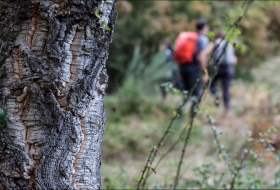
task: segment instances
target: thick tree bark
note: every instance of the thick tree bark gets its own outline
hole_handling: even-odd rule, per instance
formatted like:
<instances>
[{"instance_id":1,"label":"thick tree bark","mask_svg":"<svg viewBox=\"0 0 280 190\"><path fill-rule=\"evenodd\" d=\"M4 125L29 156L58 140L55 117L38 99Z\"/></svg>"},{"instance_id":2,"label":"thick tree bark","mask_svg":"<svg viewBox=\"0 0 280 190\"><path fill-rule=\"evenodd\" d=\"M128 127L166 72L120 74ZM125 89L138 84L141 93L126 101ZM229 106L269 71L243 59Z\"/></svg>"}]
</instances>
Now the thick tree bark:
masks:
<instances>
[{"instance_id":1,"label":"thick tree bark","mask_svg":"<svg viewBox=\"0 0 280 190\"><path fill-rule=\"evenodd\" d=\"M104 127L105 114L103 103L104 93L108 79L105 67L105 62L108 56L108 44L112 41L113 29L117 15L114 8L114 0L3 0L0 20L0 107L8 109L7 126L0 127L0 189L101 189L100 169L101 163L101 144Z\"/></svg>"}]
</instances>

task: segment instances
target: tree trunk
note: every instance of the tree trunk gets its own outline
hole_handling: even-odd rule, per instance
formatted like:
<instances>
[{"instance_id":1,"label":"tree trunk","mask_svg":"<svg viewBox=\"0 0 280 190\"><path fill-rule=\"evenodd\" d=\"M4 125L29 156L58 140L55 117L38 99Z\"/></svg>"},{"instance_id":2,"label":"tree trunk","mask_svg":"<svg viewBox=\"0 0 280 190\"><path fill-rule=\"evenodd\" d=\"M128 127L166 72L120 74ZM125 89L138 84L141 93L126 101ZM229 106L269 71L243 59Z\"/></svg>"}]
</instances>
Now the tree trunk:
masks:
<instances>
[{"instance_id":1,"label":"tree trunk","mask_svg":"<svg viewBox=\"0 0 280 190\"><path fill-rule=\"evenodd\" d=\"M104 127L105 114L103 103L103 99L108 78L105 67L105 62L108 56L108 50L109 44L112 40L113 30L117 15L114 6L115 0L2 0L0 4L2 4L0 23L0 107L8 109L7 125L0 128L0 189L42 189L46 190L53 189L97 189L101 188L100 168L101 164L101 144Z\"/></svg>"}]
</instances>

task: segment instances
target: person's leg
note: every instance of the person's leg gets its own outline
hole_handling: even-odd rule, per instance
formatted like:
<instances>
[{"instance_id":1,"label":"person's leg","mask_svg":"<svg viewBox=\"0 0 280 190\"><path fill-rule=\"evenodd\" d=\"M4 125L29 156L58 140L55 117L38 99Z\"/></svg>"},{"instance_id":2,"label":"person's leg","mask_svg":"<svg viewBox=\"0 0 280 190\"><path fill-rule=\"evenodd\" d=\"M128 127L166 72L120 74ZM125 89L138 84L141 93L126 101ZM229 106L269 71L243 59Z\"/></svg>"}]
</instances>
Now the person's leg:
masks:
<instances>
[{"instance_id":1,"label":"person's leg","mask_svg":"<svg viewBox=\"0 0 280 190\"><path fill-rule=\"evenodd\" d=\"M199 68L194 68L192 72L190 73L189 74L189 80L190 94L189 96L192 102L190 113L190 115L192 118L195 114L195 109L201 94L202 82L201 77L201 73Z\"/></svg>"},{"instance_id":2,"label":"person's leg","mask_svg":"<svg viewBox=\"0 0 280 190\"><path fill-rule=\"evenodd\" d=\"M216 96L218 92L217 85L216 84L218 80L218 77L216 76L214 76L211 82L210 87L210 92L214 95L212 96Z\"/></svg>"},{"instance_id":3,"label":"person's leg","mask_svg":"<svg viewBox=\"0 0 280 190\"><path fill-rule=\"evenodd\" d=\"M182 79L185 89L186 90L188 91L188 100L192 100L191 111L190 109L191 115L191 117L193 117L195 113L195 107L199 98L201 90L202 84L202 82L200 76L200 71L199 67L198 67L190 65L186 67L184 68L186 69L181 69L181 73Z\"/></svg>"},{"instance_id":4,"label":"person's leg","mask_svg":"<svg viewBox=\"0 0 280 190\"><path fill-rule=\"evenodd\" d=\"M230 94L229 90L231 82L233 76L231 72L230 68L227 68L222 78L222 86L223 96L224 106L227 112L228 110L229 112L230 106Z\"/></svg>"},{"instance_id":5,"label":"person's leg","mask_svg":"<svg viewBox=\"0 0 280 190\"><path fill-rule=\"evenodd\" d=\"M181 91L185 90L184 89L184 85L182 80L182 76L180 75L179 71L175 70L172 75L172 81L173 85Z\"/></svg>"},{"instance_id":6,"label":"person's leg","mask_svg":"<svg viewBox=\"0 0 280 190\"><path fill-rule=\"evenodd\" d=\"M159 85L160 85L160 89L163 100L165 99L167 95L166 88L166 87L161 84L163 84L171 81L167 78L163 78L162 80L161 78Z\"/></svg>"},{"instance_id":7,"label":"person's leg","mask_svg":"<svg viewBox=\"0 0 280 190\"><path fill-rule=\"evenodd\" d=\"M186 106L186 103L190 100L190 96L189 94L192 88L191 79L191 72L188 71L188 69L184 69L186 68L181 66L180 69L180 74L181 82L183 89L181 89L188 92L187 95L183 95L183 101ZM182 114L182 110L180 110L180 115Z\"/></svg>"},{"instance_id":8,"label":"person's leg","mask_svg":"<svg viewBox=\"0 0 280 190\"><path fill-rule=\"evenodd\" d=\"M215 105L218 106L220 105L220 100L219 102L220 96L219 91L217 85L218 82L221 78L221 69L218 69L217 73L213 78L210 85L210 91L214 97L215 99Z\"/></svg>"},{"instance_id":9,"label":"person's leg","mask_svg":"<svg viewBox=\"0 0 280 190\"><path fill-rule=\"evenodd\" d=\"M183 86L183 90L187 91L188 93L189 94L191 90L193 85L192 84L192 74L186 66L184 67L185 66L181 66L180 72L181 74L181 78ZM184 94L184 101L186 101L186 97L187 98ZM189 96L188 94L187 96Z\"/></svg>"},{"instance_id":10,"label":"person's leg","mask_svg":"<svg viewBox=\"0 0 280 190\"><path fill-rule=\"evenodd\" d=\"M196 109L195 111L196 105L197 105L201 94L202 83L201 79L197 84L192 94L192 100L191 113L191 117L193 117L196 113Z\"/></svg>"},{"instance_id":11,"label":"person's leg","mask_svg":"<svg viewBox=\"0 0 280 190\"><path fill-rule=\"evenodd\" d=\"M188 90L188 77L187 77L185 72L181 72L181 80L183 84L183 86L184 88L182 89L187 90Z\"/></svg>"}]
</instances>

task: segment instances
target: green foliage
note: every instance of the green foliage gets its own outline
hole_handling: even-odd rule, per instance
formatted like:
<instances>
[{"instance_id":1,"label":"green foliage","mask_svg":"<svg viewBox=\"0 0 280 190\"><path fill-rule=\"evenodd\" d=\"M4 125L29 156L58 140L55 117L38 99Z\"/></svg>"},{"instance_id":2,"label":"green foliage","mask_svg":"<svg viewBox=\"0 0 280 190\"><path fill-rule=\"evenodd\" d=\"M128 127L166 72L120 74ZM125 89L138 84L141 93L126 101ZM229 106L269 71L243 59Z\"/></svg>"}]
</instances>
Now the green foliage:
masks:
<instances>
[{"instance_id":1,"label":"green foliage","mask_svg":"<svg viewBox=\"0 0 280 190\"><path fill-rule=\"evenodd\" d=\"M237 44L236 47L240 52L244 52L244 48L241 44Z\"/></svg>"},{"instance_id":2,"label":"green foliage","mask_svg":"<svg viewBox=\"0 0 280 190\"><path fill-rule=\"evenodd\" d=\"M151 83L155 82L164 77L165 77L166 72L170 63L166 63L165 58L165 57L162 52L159 52L155 54L147 59L145 59L145 54L147 53L142 53L139 45L136 45L134 49L133 55L132 59L128 65L127 69L126 69L124 74L126 78L131 78L131 77L140 82L142 86L140 87L143 87L148 88Z\"/></svg>"},{"instance_id":3,"label":"green foliage","mask_svg":"<svg viewBox=\"0 0 280 190\"><path fill-rule=\"evenodd\" d=\"M156 52L159 41L165 38L173 42L178 33L183 30L195 30L195 23L198 18L205 18L210 22L211 30L213 29L231 25L233 21L241 14L245 1L152 1L119 1L117 4L118 20L115 27L114 34L114 43L110 44L109 57L107 62L110 79L109 91L116 90L115 87L119 85L123 79L123 73L118 73L114 65L118 65L126 68L132 55L134 45L141 40L141 48L147 52L147 57L151 56ZM280 39L279 35L280 25L280 6L278 2L275 6L269 1L257 1L251 7L245 20L242 21L239 26L239 31L233 32L234 36L230 34L233 42L237 44L236 48L239 62L237 66L241 70L256 67L263 60L275 54L279 53ZM234 35L240 33L240 35Z\"/></svg>"},{"instance_id":4,"label":"green foliage","mask_svg":"<svg viewBox=\"0 0 280 190\"><path fill-rule=\"evenodd\" d=\"M141 90L139 82L132 77L128 77L123 83L121 88L119 88L117 92L110 96L105 99L105 106L110 107L115 110L114 113L113 117L114 115L115 120L120 120L122 117L133 113L140 114L140 115L144 113L150 113L152 107L148 104L142 103L146 101L145 99L145 95Z\"/></svg>"},{"instance_id":5,"label":"green foliage","mask_svg":"<svg viewBox=\"0 0 280 190\"><path fill-rule=\"evenodd\" d=\"M221 158L228 164L229 175L226 171L217 171L216 168L215 163L205 164L199 167L194 168L195 179L186 182L185 187L192 188L207 189L205 188L218 189L245 189L276 188L280 187L277 183L272 183L266 182L261 174L261 169L260 167L263 162L263 157L269 152L273 151L273 147L268 143L264 142L270 142L269 138L269 134L276 129L273 126L265 133L267 135L261 135L262 137L258 139L254 139L251 137L252 133L248 133L247 140L247 146L243 149L243 153L239 156L231 157L226 151L225 145L218 144L219 140L217 140L218 136L222 134L215 128L213 128L214 136L214 141L218 146L218 150L217 159L220 160L220 154L225 151L225 157ZM252 149L252 145L255 145L261 141L266 148L261 154L259 152L258 154ZM275 182L279 181L278 170L275 175Z\"/></svg>"},{"instance_id":6,"label":"green foliage","mask_svg":"<svg viewBox=\"0 0 280 190\"><path fill-rule=\"evenodd\" d=\"M0 125L5 125L3 126L7 125L6 116L7 118L7 109L4 109L0 108Z\"/></svg>"},{"instance_id":7,"label":"green foliage","mask_svg":"<svg viewBox=\"0 0 280 190\"><path fill-rule=\"evenodd\" d=\"M142 129L138 121L128 124L128 118L134 117L133 113L138 114L141 121L147 121L155 108L157 102L147 97L153 89L150 81L157 81L152 78L161 78L154 76L158 70L157 65L147 64L156 50L155 45L160 36L168 35L171 39L174 38L175 34L183 28L187 29L193 29L194 21L197 17L204 17L208 19L213 27L220 27L226 24L231 25L233 18L237 18L241 14L245 2L229 1L219 2L211 1L207 2L197 1L191 1L183 2L177 1L165 2L168 8L159 6L156 2L152 2L148 8L146 3L132 2L128 3L134 7L139 6L135 11L130 13L131 17L120 17L119 20L122 26L136 26L127 32L127 27L120 28L123 33L117 37L116 46L112 48L115 53L124 52L126 53L115 57L115 62L109 62L110 69L121 71L122 85L109 99L105 100L105 106L114 107L112 114L108 113L108 121L112 123L118 121L116 125L106 133L110 135L104 137L105 146L111 146L106 152L121 152L125 149L134 153L141 153L148 152L143 147L150 142L153 147L160 138L157 130L158 124L148 125L145 123ZM223 145L220 139L221 134L213 125L213 146L215 146L216 159L212 162L203 162L203 165L195 167L191 172L195 175L181 180L180 171L176 173L179 179L178 188L191 189L197 188L202 189L208 188L215 189L242 189L279 188L279 170L275 174L275 178L272 183L263 178L261 170L265 154L272 151L271 142L267 137L270 131L259 136L261 138L255 139L249 135L245 146L239 146L243 138L239 137L238 142L226 139L230 146ZM266 15L263 18L259 15L267 11L261 6L255 6L247 17L247 20L240 24L241 30L234 29L228 34L228 39L233 41L238 51L241 64L248 68L244 73L256 66L259 61L270 54L263 54L263 48L268 45L266 37L262 37L263 33L266 36L271 17ZM169 149L168 145L173 146L174 138L173 133L180 137L178 145L182 145L183 137L188 136L185 129L191 129L190 125L174 125L174 127L167 129L167 133L172 135L168 136L165 141L160 144L164 150ZM160 182L149 181L148 187L152 187L155 189L164 189L173 187L174 180L172 174L166 174L165 179ZM206 136L202 134L201 122L200 124L192 124L193 128L191 135L191 139L200 140ZM121 183L118 175L116 180L112 177L105 188L132 188L127 184ZM134 48L133 56L130 62L121 60L130 59L132 52L132 47L140 38L144 43L140 46ZM260 154L253 148L257 143L262 144L266 149ZM198 109L197 115L205 114L212 126L214 121L212 116ZM168 83L164 86L175 94L181 94ZM179 152L185 153L185 149L181 150L174 148L177 153L173 158L177 163ZM123 38L125 33L130 35L129 40ZM226 166L222 169L218 169L221 162ZM137 176L132 182L136 183L141 178ZM157 23L165 23L164 30ZM130 173L126 173L125 182L130 177ZM181 22L182 28L173 27ZM154 167L154 162L148 167L144 166L145 169ZM206 147L212 148L208 140ZM188 19L181 19L187 13ZM182 159L179 163L181 164L185 158L183 153ZM111 138L116 134L122 134L115 138ZM139 22L133 23L138 16ZM275 39L276 35L271 35L271 39ZM145 53L141 53L140 49L144 49ZM159 22L165 17L165 22ZM141 26L146 29L140 31ZM126 119L119 120L127 115ZM142 14L145 12L143 6L148 14ZM233 147L234 151L228 152ZM159 152L160 156L165 153ZM125 126L120 126L121 122ZM169 121L164 120L166 124ZM157 18L158 22L154 22ZM167 27L169 23L171 27ZM175 116L179 115L175 112ZM208 33L213 36L213 33ZM238 147L239 151L235 150ZM160 120L156 118L157 122Z\"/></svg>"},{"instance_id":8,"label":"green foliage","mask_svg":"<svg viewBox=\"0 0 280 190\"><path fill-rule=\"evenodd\" d=\"M106 24L104 27L105 30L110 31L110 29Z\"/></svg>"},{"instance_id":9,"label":"green foliage","mask_svg":"<svg viewBox=\"0 0 280 190\"><path fill-rule=\"evenodd\" d=\"M104 183L103 188L106 189L132 189L133 187L128 183L127 182L129 175L129 171L127 171L124 167L120 167L120 171L116 178L116 176L111 174L110 171L103 170L101 176L105 176L104 179Z\"/></svg>"},{"instance_id":10,"label":"green foliage","mask_svg":"<svg viewBox=\"0 0 280 190\"><path fill-rule=\"evenodd\" d=\"M213 40L215 35L216 34L212 31L209 31L207 35L208 35L209 38Z\"/></svg>"},{"instance_id":11,"label":"green foliage","mask_svg":"<svg viewBox=\"0 0 280 190\"><path fill-rule=\"evenodd\" d=\"M99 11L100 7L99 5L98 8L95 10L94 15L98 18L100 19Z\"/></svg>"},{"instance_id":12,"label":"green foliage","mask_svg":"<svg viewBox=\"0 0 280 190\"><path fill-rule=\"evenodd\" d=\"M133 56L130 62L127 66L127 68L115 65L116 69L123 73L124 77L122 84L115 93L106 97L105 102L105 106L110 110L114 110L112 116L113 120L119 121L123 116L134 114L139 114L139 115L151 113L154 105L158 103L157 101L151 101L147 97L155 93L154 85L159 86L158 83L160 79L165 77L166 72L169 65L165 60L165 58L163 54L159 52L153 56L145 60L145 53L141 53L140 46L135 46Z\"/></svg>"}]
</instances>

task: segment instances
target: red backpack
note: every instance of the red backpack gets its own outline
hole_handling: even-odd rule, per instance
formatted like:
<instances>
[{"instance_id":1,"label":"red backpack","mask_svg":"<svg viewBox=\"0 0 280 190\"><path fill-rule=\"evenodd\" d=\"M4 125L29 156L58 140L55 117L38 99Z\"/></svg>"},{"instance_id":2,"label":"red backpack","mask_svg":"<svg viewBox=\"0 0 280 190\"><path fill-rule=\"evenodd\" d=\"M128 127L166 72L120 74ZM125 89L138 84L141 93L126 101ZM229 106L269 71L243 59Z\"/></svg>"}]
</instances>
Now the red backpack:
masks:
<instances>
[{"instance_id":1,"label":"red backpack","mask_svg":"<svg viewBox=\"0 0 280 190\"><path fill-rule=\"evenodd\" d=\"M180 64L186 64L192 62L195 49L196 45L196 42L198 37L198 33L196 32L188 32L184 31L179 34L175 41L174 47L174 51L173 55L176 61Z\"/></svg>"}]
</instances>

